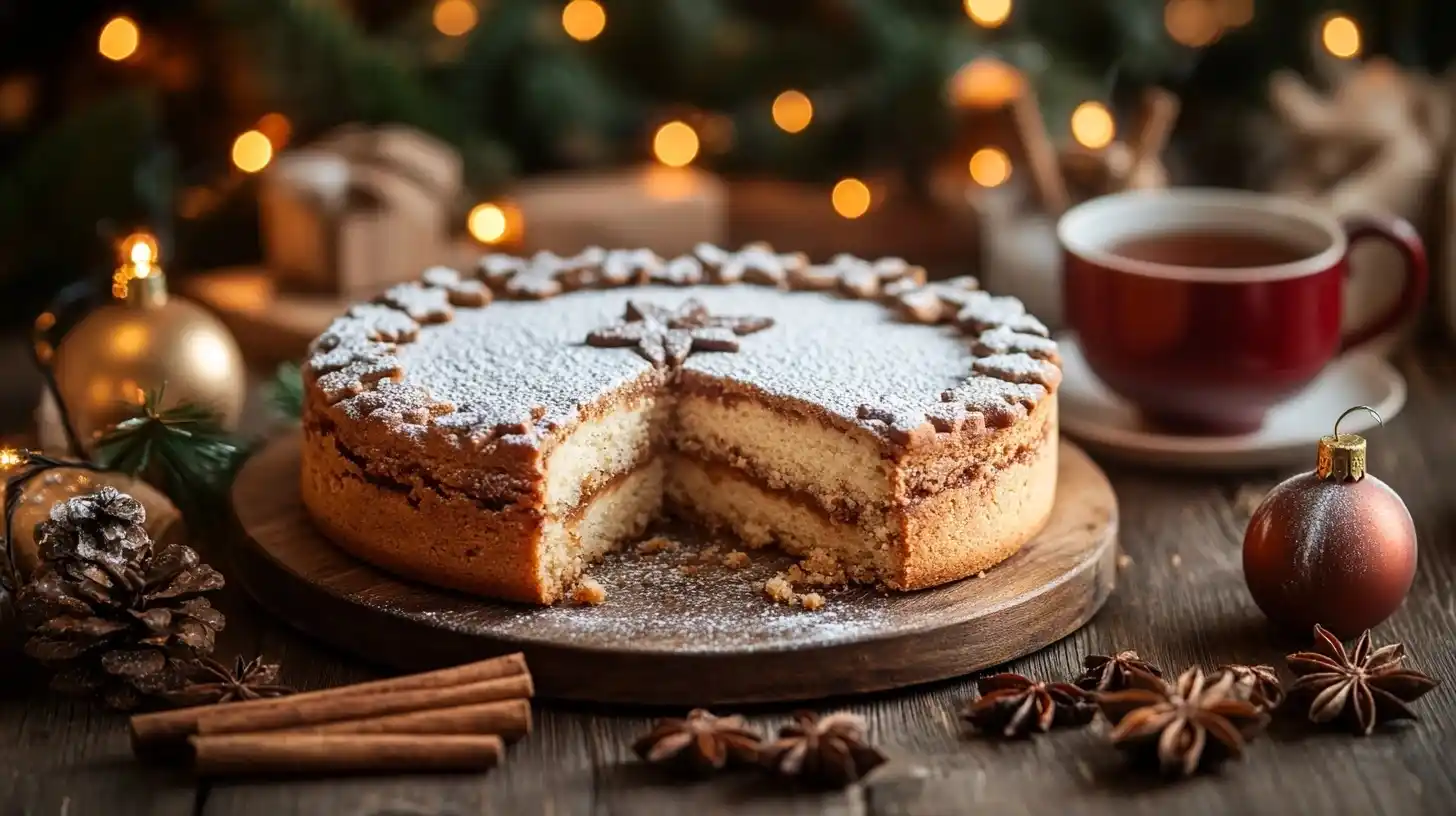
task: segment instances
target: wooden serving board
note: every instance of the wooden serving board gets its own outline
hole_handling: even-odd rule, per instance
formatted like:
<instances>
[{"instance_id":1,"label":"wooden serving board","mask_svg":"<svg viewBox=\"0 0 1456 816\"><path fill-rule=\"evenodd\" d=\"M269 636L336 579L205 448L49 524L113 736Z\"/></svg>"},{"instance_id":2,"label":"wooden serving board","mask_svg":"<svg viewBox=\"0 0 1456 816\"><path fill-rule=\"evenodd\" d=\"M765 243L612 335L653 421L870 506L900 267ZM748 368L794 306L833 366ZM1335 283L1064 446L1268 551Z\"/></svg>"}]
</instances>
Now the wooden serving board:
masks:
<instances>
[{"instance_id":1,"label":"wooden serving board","mask_svg":"<svg viewBox=\"0 0 1456 816\"><path fill-rule=\"evenodd\" d=\"M762 595L761 583L790 562L784 557L760 553L746 569L731 569L701 554L702 542L672 531L685 546L676 552L618 554L590 571L609 593L605 605L540 608L483 600L398 579L341 552L317 532L306 515L299 496L300 437L296 432L271 442L244 466L232 491L240 534L230 578L238 580L263 606L298 628L344 650L409 671L437 667L516 650L526 652L541 697L619 703L687 705L799 700L883 690L967 674L1043 648L1079 628L1100 608L1115 586L1118 516L1116 497L1103 472L1077 447L1061 443L1057 507L1044 531L1011 559L980 576L922 592L882 594L866 587L829 591L825 608L813 612L773 604Z\"/></svg>"}]
</instances>

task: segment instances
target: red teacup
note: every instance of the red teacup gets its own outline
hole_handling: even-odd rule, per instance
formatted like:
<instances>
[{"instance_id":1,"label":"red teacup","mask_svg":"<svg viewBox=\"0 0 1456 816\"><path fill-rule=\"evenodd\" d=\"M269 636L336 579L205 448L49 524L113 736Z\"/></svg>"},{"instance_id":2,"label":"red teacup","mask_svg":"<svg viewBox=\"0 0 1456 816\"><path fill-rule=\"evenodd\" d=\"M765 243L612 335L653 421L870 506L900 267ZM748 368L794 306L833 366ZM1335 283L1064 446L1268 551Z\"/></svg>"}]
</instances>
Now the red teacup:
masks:
<instances>
[{"instance_id":1,"label":"red teacup","mask_svg":"<svg viewBox=\"0 0 1456 816\"><path fill-rule=\"evenodd\" d=\"M1090 367L1109 387L1138 406L1148 421L1185 432L1227 434L1257 431L1269 409L1307 386L1333 357L1391 329L1420 306L1427 282L1427 261L1423 244L1410 223L1394 217L1357 217L1341 223L1311 206L1276 196L1230 190L1178 189L1117 194L1091 200L1068 211L1057 225L1063 251L1065 312ZM1406 264L1402 296L1388 313L1343 337L1341 333L1342 299L1351 244L1367 238L1385 239L1399 250Z\"/></svg>"}]
</instances>

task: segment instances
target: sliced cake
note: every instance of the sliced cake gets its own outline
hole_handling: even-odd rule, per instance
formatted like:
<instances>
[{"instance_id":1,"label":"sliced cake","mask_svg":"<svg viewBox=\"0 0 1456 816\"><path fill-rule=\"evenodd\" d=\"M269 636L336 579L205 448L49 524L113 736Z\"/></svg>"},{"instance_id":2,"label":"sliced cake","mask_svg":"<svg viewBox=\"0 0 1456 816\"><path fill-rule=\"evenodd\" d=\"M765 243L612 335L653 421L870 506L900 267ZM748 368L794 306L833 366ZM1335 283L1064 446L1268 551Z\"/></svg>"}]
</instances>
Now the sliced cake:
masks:
<instances>
[{"instance_id":1,"label":"sliced cake","mask_svg":"<svg viewBox=\"0 0 1456 816\"><path fill-rule=\"evenodd\" d=\"M1045 329L1013 299L988 296L969 279L925 283L922 270L893 259L871 262L841 256L823 267L757 246L734 253L706 246L689 256L664 261L646 251L589 251L573 258L488 256L470 275L436 268L341 317L314 343L307 361L302 485L305 503L316 522L341 548L387 569L434 584L504 599L550 604L568 595L590 563L640 537L652 519L670 513L729 531L747 547L775 545L845 579L913 590L972 575L1008 557L1041 528L1052 509L1056 477L1058 357Z\"/></svg>"}]
</instances>

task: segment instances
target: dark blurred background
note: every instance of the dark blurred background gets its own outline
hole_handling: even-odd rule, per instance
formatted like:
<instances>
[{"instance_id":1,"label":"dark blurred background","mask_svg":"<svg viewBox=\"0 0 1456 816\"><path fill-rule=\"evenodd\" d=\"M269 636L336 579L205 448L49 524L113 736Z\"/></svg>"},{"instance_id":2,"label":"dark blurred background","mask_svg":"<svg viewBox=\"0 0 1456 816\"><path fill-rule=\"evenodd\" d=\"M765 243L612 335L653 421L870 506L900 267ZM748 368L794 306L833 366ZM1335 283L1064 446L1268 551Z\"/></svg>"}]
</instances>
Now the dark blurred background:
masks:
<instances>
[{"instance_id":1,"label":"dark blurred background","mask_svg":"<svg viewBox=\"0 0 1456 816\"><path fill-rule=\"evenodd\" d=\"M959 72L979 58L993 58L1034 87L1050 139L1065 142L1072 108L1090 100L1112 111L1120 134L1132 128L1142 90L1156 84L1176 93L1182 110L1166 161L1172 181L1261 187L1284 142L1268 126L1268 79L1276 69L1295 68L1318 87L1320 59L1387 55L1412 72L1439 76L1456 50L1456 3L1443 0L832 0L193 0L9 0L0 9L0 323L24 324L69 280L104 280L114 264L115 237L141 225L159 234L172 275L260 260L259 172L278 156L346 123L402 123L433 135L459 151L464 182L449 206L450 229L463 234L471 207L509 194L517 182L540 174L650 162L655 130L667 121L684 121L699 139L692 166L726 179L769 179L823 186L847 177L875 178L910 196L933 197L935 173L953 155L964 174L966 151L1016 140L1005 128L964 116L955 85ZM805 94L783 102L776 124L774 99L788 89ZM1017 167L1021 145L1004 152Z\"/></svg>"}]
</instances>

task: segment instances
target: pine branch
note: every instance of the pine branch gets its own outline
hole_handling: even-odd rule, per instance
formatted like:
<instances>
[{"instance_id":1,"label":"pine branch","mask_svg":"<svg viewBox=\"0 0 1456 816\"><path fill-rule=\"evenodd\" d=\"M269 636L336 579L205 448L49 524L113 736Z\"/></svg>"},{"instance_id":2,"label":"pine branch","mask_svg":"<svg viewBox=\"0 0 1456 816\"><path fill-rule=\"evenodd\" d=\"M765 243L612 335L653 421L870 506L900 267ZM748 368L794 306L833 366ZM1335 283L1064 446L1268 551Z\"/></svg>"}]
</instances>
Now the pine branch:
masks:
<instances>
[{"instance_id":1,"label":"pine branch","mask_svg":"<svg viewBox=\"0 0 1456 816\"><path fill-rule=\"evenodd\" d=\"M209 523L211 514L225 504L225 493L243 453L242 443L223 427L215 411L193 403L184 403L162 409L163 392L159 390L148 394L138 414L119 423L97 441L94 452L97 463L105 469L124 472L143 479L160 489L176 504L188 521L201 527Z\"/></svg>"},{"instance_id":2,"label":"pine branch","mask_svg":"<svg viewBox=\"0 0 1456 816\"><path fill-rule=\"evenodd\" d=\"M304 398L304 390L300 366L295 363L283 363L278 366L274 379L268 388L268 400L273 411L280 418L296 421L301 418Z\"/></svg>"}]
</instances>

